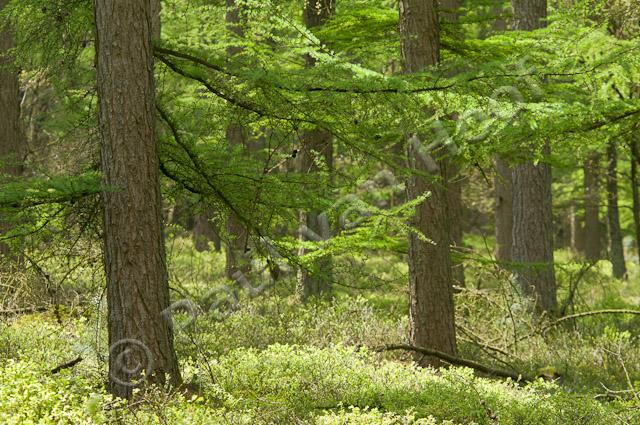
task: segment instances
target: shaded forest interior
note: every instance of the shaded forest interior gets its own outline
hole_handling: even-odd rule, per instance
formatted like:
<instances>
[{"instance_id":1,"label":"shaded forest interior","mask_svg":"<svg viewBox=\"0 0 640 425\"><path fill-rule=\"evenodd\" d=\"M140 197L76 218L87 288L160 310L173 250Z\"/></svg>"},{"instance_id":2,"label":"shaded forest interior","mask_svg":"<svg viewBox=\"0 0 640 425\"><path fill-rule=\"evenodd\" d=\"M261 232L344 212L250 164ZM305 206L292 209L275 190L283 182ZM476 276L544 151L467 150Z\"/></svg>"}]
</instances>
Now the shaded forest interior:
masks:
<instances>
[{"instance_id":1,"label":"shaded forest interior","mask_svg":"<svg viewBox=\"0 0 640 425\"><path fill-rule=\"evenodd\" d=\"M140 424L640 424L640 54L640 3L634 0L92 0L0 0L0 424Z\"/></svg>"}]
</instances>

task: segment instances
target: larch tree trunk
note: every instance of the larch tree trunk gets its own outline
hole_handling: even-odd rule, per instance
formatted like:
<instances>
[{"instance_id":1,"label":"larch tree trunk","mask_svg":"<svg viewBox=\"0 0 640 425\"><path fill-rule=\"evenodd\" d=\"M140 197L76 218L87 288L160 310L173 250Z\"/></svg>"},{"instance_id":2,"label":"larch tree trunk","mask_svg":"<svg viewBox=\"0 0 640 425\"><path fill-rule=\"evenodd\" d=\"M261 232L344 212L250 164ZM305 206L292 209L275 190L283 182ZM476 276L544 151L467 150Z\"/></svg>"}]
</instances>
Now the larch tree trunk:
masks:
<instances>
[{"instance_id":1,"label":"larch tree trunk","mask_svg":"<svg viewBox=\"0 0 640 425\"><path fill-rule=\"evenodd\" d=\"M500 156L496 156L495 161L495 171L494 184L495 196L494 227L496 242L495 255L498 262L507 263L511 261L511 255L513 239L512 235L513 217L512 170L504 158Z\"/></svg>"},{"instance_id":2,"label":"larch tree trunk","mask_svg":"<svg viewBox=\"0 0 640 425\"><path fill-rule=\"evenodd\" d=\"M412 200L430 190L431 196L416 208L416 213L412 220L412 225L432 240L433 244L425 242L412 233L409 237L410 323L410 340L412 344L441 351L450 354L456 354L456 340L452 280L452 265L450 253L450 219L447 186L448 159L442 157L438 159L439 173L429 180L422 176L415 175L406 182L408 200ZM439 27L436 0L399 0L401 52L404 72L409 73L418 72L437 64L439 60ZM429 173L429 167L410 143L407 158L410 168L421 173ZM438 359L426 356L417 356L415 361L424 366L429 365L437 367L443 363Z\"/></svg>"},{"instance_id":3,"label":"larch tree trunk","mask_svg":"<svg viewBox=\"0 0 640 425\"><path fill-rule=\"evenodd\" d=\"M134 388L146 382L180 384L180 375L173 343L171 319L167 312L169 305L169 293L165 254L155 127L155 92L152 38L158 35L159 5L147 0L95 0L95 9L99 111L99 119L102 144L104 243L104 263L107 285L109 349L109 389L116 396L130 398Z\"/></svg>"},{"instance_id":4,"label":"larch tree trunk","mask_svg":"<svg viewBox=\"0 0 640 425\"><path fill-rule=\"evenodd\" d=\"M572 254L576 258L582 255L584 251L584 229L577 215L576 210L576 206L572 203L570 207L569 214L569 225L570 241L569 241Z\"/></svg>"},{"instance_id":5,"label":"larch tree trunk","mask_svg":"<svg viewBox=\"0 0 640 425\"><path fill-rule=\"evenodd\" d=\"M448 197L450 217L450 246L458 253L458 257L462 256L462 249L464 245L464 213L462 195L463 186L466 180L466 176L462 172L460 165L454 161L449 162L449 172ZM459 16L460 0L439 0L439 6L438 15L441 20L447 24L453 26L459 22ZM453 257L452 260L452 268L453 284L461 288L465 286L465 282L464 265L461 259ZM461 33L461 31L456 31L456 33Z\"/></svg>"},{"instance_id":6,"label":"larch tree trunk","mask_svg":"<svg viewBox=\"0 0 640 425\"><path fill-rule=\"evenodd\" d=\"M617 160L617 145L612 139L607 146L607 175L606 179L607 201L607 219L609 238L609 255L612 266L614 277L619 279L626 277L626 270L623 247L622 236L619 219L618 195Z\"/></svg>"},{"instance_id":7,"label":"larch tree trunk","mask_svg":"<svg viewBox=\"0 0 640 425\"><path fill-rule=\"evenodd\" d=\"M632 203L633 201L632 209L634 224L636 244L636 251L640 257L640 195L638 186L640 182L638 179L638 164L640 160L640 155L638 149L638 139L640 138L637 132L639 130L635 129L633 134L630 147L631 155L631 175L632 197Z\"/></svg>"},{"instance_id":8,"label":"larch tree trunk","mask_svg":"<svg viewBox=\"0 0 640 425\"><path fill-rule=\"evenodd\" d=\"M601 241L599 212L600 208L600 191L599 182L600 156L597 154L593 154L585 161L584 168L584 208L585 222L584 233L585 239L584 243L585 249L585 257L587 261L596 261L600 259L602 250Z\"/></svg>"},{"instance_id":9,"label":"larch tree trunk","mask_svg":"<svg viewBox=\"0 0 640 425\"><path fill-rule=\"evenodd\" d=\"M22 175L22 156L25 149L25 144L20 119L20 93L19 70L15 68L14 64L9 52L14 47L14 40L8 28L0 32L0 173L15 176ZM0 217L0 235L11 228L11 223L7 221L6 217ZM7 244L0 242L0 256L12 256ZM7 4L9 0L0 0L0 11Z\"/></svg>"},{"instance_id":10,"label":"larch tree trunk","mask_svg":"<svg viewBox=\"0 0 640 425\"><path fill-rule=\"evenodd\" d=\"M233 211L230 211L227 219L226 226L227 237L225 254L226 256L225 275L230 279L237 282L248 277L251 271L251 264L247 254L249 250L249 232L245 224ZM226 0L227 12L225 17L228 30L240 37L244 35L244 31L241 25L241 11L235 0ZM248 131L241 124L235 123L231 123L227 129L226 134L227 141L230 147L234 149L239 146L246 146L248 138ZM240 53L243 49L237 46L230 46L227 50L227 54L231 57Z\"/></svg>"},{"instance_id":11,"label":"larch tree trunk","mask_svg":"<svg viewBox=\"0 0 640 425\"><path fill-rule=\"evenodd\" d=\"M326 131L319 129L313 129L304 132L301 138L301 147L299 155L299 162L300 172L310 174L320 174L317 159L321 160L325 164L328 175L327 181L319 183L328 186L331 181L331 175L333 171L333 150L332 135ZM316 296L329 296L331 293L333 276L332 271L332 258L327 255L317 260L309 268L301 268L299 279L299 292L303 301ZM335 14L335 0L305 0L303 15L304 23L310 30L322 25ZM299 233L302 240L309 240L309 234L314 235L314 239L328 239L331 235L327 216L318 210L300 212L300 222L306 227L305 231ZM310 56L305 56L306 67L311 67L315 65L315 59ZM299 251L299 255L304 255L305 251L302 247Z\"/></svg>"},{"instance_id":12,"label":"larch tree trunk","mask_svg":"<svg viewBox=\"0 0 640 425\"><path fill-rule=\"evenodd\" d=\"M512 172L513 204L512 257L514 277L525 295L533 299L537 311L553 314L557 305L556 283L554 269L553 248L552 181L551 167L543 160L537 164L527 162L516 165ZM514 15L513 27L517 30L530 31L544 27L547 14L547 0L512 0ZM550 154L550 145L547 140L544 149L545 154Z\"/></svg>"}]
</instances>

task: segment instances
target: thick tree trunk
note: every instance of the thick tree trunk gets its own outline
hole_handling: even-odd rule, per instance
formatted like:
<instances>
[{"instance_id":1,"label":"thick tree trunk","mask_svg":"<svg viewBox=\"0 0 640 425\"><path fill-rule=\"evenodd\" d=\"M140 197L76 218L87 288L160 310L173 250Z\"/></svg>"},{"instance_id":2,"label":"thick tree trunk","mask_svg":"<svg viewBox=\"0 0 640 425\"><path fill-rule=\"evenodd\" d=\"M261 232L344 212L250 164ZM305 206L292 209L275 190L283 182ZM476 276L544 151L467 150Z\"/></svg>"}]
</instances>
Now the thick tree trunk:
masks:
<instances>
[{"instance_id":1,"label":"thick tree trunk","mask_svg":"<svg viewBox=\"0 0 640 425\"><path fill-rule=\"evenodd\" d=\"M432 181L417 175L410 178L407 182L407 198L412 200L430 190L431 195L425 202L418 206L411 224L431 239L433 244L422 241L413 234L409 236L410 323L410 338L412 345L435 349L450 354L455 354L456 350L455 323L452 284L452 268L449 243L451 239L450 227L449 201L447 195L448 161L445 157L438 160L439 173ZM404 71L408 73L423 71L426 67L437 64L439 57L439 28L436 4L436 0L399 0L401 49ZM428 173L428 166L410 144L408 152L409 166L418 172ZM415 359L422 365L441 366L441 361L435 357L419 356Z\"/></svg>"},{"instance_id":2,"label":"thick tree trunk","mask_svg":"<svg viewBox=\"0 0 640 425\"><path fill-rule=\"evenodd\" d=\"M528 162L515 166L512 172L513 196L513 232L512 260L515 264L514 275L524 294L534 299L537 311L553 313L557 304L553 254L553 223L551 186L552 182L551 167L543 161L536 165ZM514 13L514 29L528 31L544 27L547 14L547 0L511 0ZM549 154L550 146L547 141L544 152Z\"/></svg>"},{"instance_id":3,"label":"thick tree trunk","mask_svg":"<svg viewBox=\"0 0 640 425\"><path fill-rule=\"evenodd\" d=\"M557 303L556 294L556 285L553 262L553 221L551 205L552 201L551 186L552 179L550 166L541 161L537 166L530 163L521 164L514 167L512 175L513 183L513 237L512 260L514 264L514 274L524 294L534 299L537 310L552 313L555 309Z\"/></svg>"},{"instance_id":4,"label":"thick tree trunk","mask_svg":"<svg viewBox=\"0 0 640 425\"><path fill-rule=\"evenodd\" d=\"M299 164L301 173L319 173L321 169L317 166L316 155L325 163L329 176L328 181L319 184L328 184L332 181L330 176L333 170L333 157L332 134L319 129L314 129L304 132L301 139L301 150L299 154ZM299 279L299 290L302 300L315 296L325 296L330 295L333 277L332 270L332 260L330 256L324 256L308 268L301 269ZM305 0L303 15L303 20L307 28L311 29L322 25L335 13L335 0ZM309 240L307 233L314 234L325 240L330 237L329 227L326 221L326 216L322 215L322 211L315 210L300 213L300 222L311 232L301 232L300 239ZM315 59L308 55L305 59L307 67L315 66ZM301 247L299 254L304 256L305 252Z\"/></svg>"},{"instance_id":5,"label":"thick tree trunk","mask_svg":"<svg viewBox=\"0 0 640 425\"><path fill-rule=\"evenodd\" d=\"M609 239L609 254L612 265L614 278L624 278L626 275L626 270L622 240L622 236L619 219L617 176L617 150L615 141L609 141L607 147L607 176L606 180L607 198L607 212Z\"/></svg>"},{"instance_id":6,"label":"thick tree trunk","mask_svg":"<svg viewBox=\"0 0 640 425\"><path fill-rule=\"evenodd\" d=\"M447 188L450 217L450 245L454 251L458 253L458 258L452 256L452 281L455 286L464 287L465 285L464 265L461 259L464 242L464 232L462 191L466 176L463 175L461 167L453 161L449 163L449 183ZM438 0L438 18L448 24L454 25L459 22L459 14L460 0Z\"/></svg>"},{"instance_id":7,"label":"thick tree trunk","mask_svg":"<svg viewBox=\"0 0 640 425\"><path fill-rule=\"evenodd\" d=\"M599 212L600 202L599 175L599 168L600 158L598 154L593 154L586 161L584 167L584 191L585 237L585 257L587 261L596 261L600 259L602 250L601 241Z\"/></svg>"},{"instance_id":8,"label":"thick tree trunk","mask_svg":"<svg viewBox=\"0 0 640 425\"><path fill-rule=\"evenodd\" d=\"M494 180L495 196L495 232L496 244L495 255L497 261L507 263L511 261L511 255L513 239L512 235L513 217L512 170L504 158L497 156L495 159L495 165L496 171Z\"/></svg>"},{"instance_id":9,"label":"thick tree trunk","mask_svg":"<svg viewBox=\"0 0 640 425\"><path fill-rule=\"evenodd\" d=\"M162 383L179 384L180 376L173 341L171 323L165 312L169 305L169 294L162 226L161 201L155 129L155 90L153 68L152 40L158 7L151 7L154 1L136 0L95 0L95 11L97 42L97 61L100 129L102 138L102 168L105 190L103 194L104 222L104 259L109 313L108 324L110 350L109 361L109 378L110 390L114 395L127 398L131 397L133 388L147 381Z\"/></svg>"},{"instance_id":10,"label":"thick tree trunk","mask_svg":"<svg viewBox=\"0 0 640 425\"><path fill-rule=\"evenodd\" d=\"M8 52L14 47L14 42L9 30L0 32L0 173L16 176L22 174L22 156L25 146L20 120L20 93L19 72L14 66L12 59L8 56ZM7 220L0 217L0 235L8 230L12 226ZM0 242L0 257L11 255L8 245ZM0 0L0 11L7 4L9 0Z\"/></svg>"}]
</instances>

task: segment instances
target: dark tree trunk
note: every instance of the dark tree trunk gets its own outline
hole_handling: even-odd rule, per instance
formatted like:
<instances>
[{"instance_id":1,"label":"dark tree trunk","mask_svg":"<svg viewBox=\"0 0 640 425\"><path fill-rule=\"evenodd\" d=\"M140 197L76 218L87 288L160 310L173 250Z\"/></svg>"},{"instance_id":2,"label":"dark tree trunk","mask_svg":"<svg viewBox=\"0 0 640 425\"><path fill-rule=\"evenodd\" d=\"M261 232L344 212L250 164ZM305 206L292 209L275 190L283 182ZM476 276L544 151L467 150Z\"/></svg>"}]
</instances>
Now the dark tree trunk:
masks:
<instances>
[{"instance_id":1,"label":"dark tree trunk","mask_svg":"<svg viewBox=\"0 0 640 425\"><path fill-rule=\"evenodd\" d=\"M152 38L156 28L158 5L152 6L155 1L131 0L95 0L95 10L100 131L102 139L102 161L103 183L108 190L103 191L104 225L104 262L107 284L109 345L109 377L110 391L117 396L130 398L134 387L142 384L142 380L163 383L168 379L170 384L176 385L181 381L173 341L171 323L165 312L169 305L169 294L164 245L157 151L155 133L155 89L153 67Z\"/></svg>"},{"instance_id":2,"label":"dark tree trunk","mask_svg":"<svg viewBox=\"0 0 640 425\"><path fill-rule=\"evenodd\" d=\"M638 186L640 183L638 179L638 165L640 158L638 148L638 138L637 130L635 130L632 139L630 148L631 152L631 181L633 205L632 207L634 222L636 245L636 250L639 256L640 254L640 196Z\"/></svg>"},{"instance_id":3,"label":"dark tree trunk","mask_svg":"<svg viewBox=\"0 0 640 425\"><path fill-rule=\"evenodd\" d=\"M20 119L20 94L19 71L15 67L12 60L7 54L14 47L14 42L9 30L0 32L0 173L16 176L22 174L22 156L25 146ZM8 230L12 225L4 218L0 217L0 235ZM11 256L8 245L0 242L0 256ZM0 0L0 11L7 4L9 0Z\"/></svg>"},{"instance_id":4,"label":"dark tree trunk","mask_svg":"<svg viewBox=\"0 0 640 425\"><path fill-rule=\"evenodd\" d=\"M496 171L494 180L495 194L495 230L496 246L495 255L497 261L507 263L511 261L511 255L513 239L512 235L513 219L512 171L503 157L497 156L495 160L495 165Z\"/></svg>"},{"instance_id":5,"label":"dark tree trunk","mask_svg":"<svg viewBox=\"0 0 640 425\"><path fill-rule=\"evenodd\" d=\"M609 141L607 148L607 177L606 181L607 197L607 213L608 223L610 260L612 264L614 278L624 278L626 275L626 270L622 240L622 236L619 219L617 176L617 150L615 141Z\"/></svg>"},{"instance_id":6,"label":"dark tree trunk","mask_svg":"<svg viewBox=\"0 0 640 425\"><path fill-rule=\"evenodd\" d=\"M585 225L584 231L585 235L585 258L589 261L596 261L600 259L602 250L601 241L599 212L600 202L599 176L600 160L599 154L594 154L589 157L585 163L584 168L584 203Z\"/></svg>"},{"instance_id":7,"label":"dark tree trunk","mask_svg":"<svg viewBox=\"0 0 640 425\"><path fill-rule=\"evenodd\" d=\"M452 267L449 244L451 239L450 228L449 200L447 196L448 160L444 158L439 158L439 175L428 181L425 177L413 176L407 182L407 196L410 200L422 195L425 191L431 191L431 196L425 202L418 206L411 224L431 239L434 244L424 242L413 234L409 236L410 323L410 340L413 345L434 349L450 354L455 354L456 350L455 323L452 284ZM436 0L399 0L401 49L404 71L408 73L418 72L439 62L439 29ZM428 173L428 168L420 156L410 145L407 158L411 168L422 173ZM441 366L440 360L432 357L419 356L415 359L422 365Z\"/></svg>"},{"instance_id":8,"label":"dark tree trunk","mask_svg":"<svg viewBox=\"0 0 640 425\"><path fill-rule=\"evenodd\" d=\"M299 155L300 172L318 174L320 170L316 161L316 155L324 162L329 174L328 181L321 183L327 185L331 182L331 174L333 170L333 157L332 134L319 129L315 129L304 132L301 139L301 147ZM305 300L314 296L330 296L333 277L332 270L332 260L330 256L324 256L308 268L301 269L299 280L301 298ZM311 29L322 25L335 13L335 0L306 0L303 15L303 20L307 28ZM307 233L315 234L322 239L326 239L330 237L329 227L326 216L320 211L315 210L301 213L300 220L310 232L301 232L300 237L304 240L309 240ZM308 55L305 59L307 67L315 66L315 59ZM304 255L304 249L300 248L299 254Z\"/></svg>"},{"instance_id":9,"label":"dark tree trunk","mask_svg":"<svg viewBox=\"0 0 640 425\"><path fill-rule=\"evenodd\" d=\"M553 254L553 232L552 197L551 188L552 178L550 165L542 161L536 165L531 162L526 162L515 166L512 172L513 196L513 232L512 260L515 264L514 275L524 294L534 299L537 311L553 313L557 304ZM544 27L547 14L547 0L511 0L514 13L514 29L528 31ZM548 155L550 149L550 145L547 141L544 149Z\"/></svg>"}]
</instances>

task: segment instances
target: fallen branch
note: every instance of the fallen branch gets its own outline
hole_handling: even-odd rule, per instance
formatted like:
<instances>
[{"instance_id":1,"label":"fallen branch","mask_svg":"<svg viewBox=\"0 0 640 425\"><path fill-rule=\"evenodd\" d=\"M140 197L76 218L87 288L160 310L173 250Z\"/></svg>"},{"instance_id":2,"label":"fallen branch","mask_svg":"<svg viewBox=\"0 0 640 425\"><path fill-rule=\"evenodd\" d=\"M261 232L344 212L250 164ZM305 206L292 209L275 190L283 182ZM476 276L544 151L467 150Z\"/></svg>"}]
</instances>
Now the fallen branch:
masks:
<instances>
[{"instance_id":1,"label":"fallen branch","mask_svg":"<svg viewBox=\"0 0 640 425\"><path fill-rule=\"evenodd\" d=\"M77 357L77 358L68 362L62 364L58 366L51 370L51 375L56 374L63 370L70 368L81 362L84 359L80 356Z\"/></svg>"},{"instance_id":2,"label":"fallen branch","mask_svg":"<svg viewBox=\"0 0 640 425\"><path fill-rule=\"evenodd\" d=\"M33 307L28 307L15 309L1 310L0 311L0 316L6 316L24 314L39 312L43 312L47 311L48 307L42 306L35 306Z\"/></svg>"},{"instance_id":3,"label":"fallen branch","mask_svg":"<svg viewBox=\"0 0 640 425\"><path fill-rule=\"evenodd\" d=\"M628 309L606 309L602 310L599 310L577 313L565 316L562 317L542 327L540 331L541 334L545 332L549 329L558 325L559 324L568 320L585 317L597 315L610 314L621 314L640 315L640 310Z\"/></svg>"},{"instance_id":4,"label":"fallen branch","mask_svg":"<svg viewBox=\"0 0 640 425\"><path fill-rule=\"evenodd\" d=\"M379 352L401 350L411 351L438 358L453 365L468 367L480 372L493 376L506 378L510 378L517 382L530 382L534 381L534 378L523 373L507 371L506 370L496 369L480 364L474 361L457 357L435 350L422 347L413 346L408 344L398 344L394 345L388 345L375 350Z\"/></svg>"}]
</instances>

